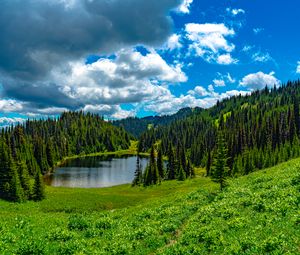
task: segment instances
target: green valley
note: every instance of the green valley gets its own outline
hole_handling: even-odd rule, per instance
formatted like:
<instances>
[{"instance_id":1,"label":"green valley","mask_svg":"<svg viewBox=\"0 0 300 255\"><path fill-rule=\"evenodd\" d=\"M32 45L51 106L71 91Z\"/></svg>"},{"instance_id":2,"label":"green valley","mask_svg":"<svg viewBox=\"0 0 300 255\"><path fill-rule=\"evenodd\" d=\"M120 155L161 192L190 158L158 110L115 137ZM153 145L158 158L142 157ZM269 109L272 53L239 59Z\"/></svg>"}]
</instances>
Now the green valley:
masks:
<instances>
[{"instance_id":1,"label":"green valley","mask_svg":"<svg viewBox=\"0 0 300 255\"><path fill-rule=\"evenodd\" d=\"M225 254L298 254L300 242L300 220L299 215L300 191L300 159L295 159L272 168L264 170L242 177L230 180L229 185L221 194L217 185L207 178L199 177L184 182L174 181L164 182L160 185L144 188L140 187L132 188L127 185L101 189L85 189L47 188L48 199L38 203L30 202L18 204L0 201L0 254L7 254Z\"/></svg>"}]
</instances>

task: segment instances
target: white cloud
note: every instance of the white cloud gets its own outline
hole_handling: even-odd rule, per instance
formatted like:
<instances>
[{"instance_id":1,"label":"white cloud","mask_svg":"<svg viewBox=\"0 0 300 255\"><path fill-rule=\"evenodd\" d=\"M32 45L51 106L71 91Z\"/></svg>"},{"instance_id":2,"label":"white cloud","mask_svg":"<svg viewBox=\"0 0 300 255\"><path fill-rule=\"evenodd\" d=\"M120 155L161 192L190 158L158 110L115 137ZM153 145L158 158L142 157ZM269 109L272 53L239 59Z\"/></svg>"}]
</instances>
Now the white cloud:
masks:
<instances>
[{"instance_id":1,"label":"white cloud","mask_svg":"<svg viewBox=\"0 0 300 255\"><path fill-rule=\"evenodd\" d=\"M84 107L84 105L99 104L115 105L125 103L135 103L150 99L160 95L162 90L160 85L174 84L187 81L187 77L181 69L181 64L171 65L167 64L155 51L153 51L144 56L139 52L132 50L122 50L116 54L115 59L102 58L92 64L86 65L81 62L71 62L66 71L59 70L52 74L53 78L60 85L60 91L73 101L75 100Z\"/></svg>"},{"instance_id":2,"label":"white cloud","mask_svg":"<svg viewBox=\"0 0 300 255\"><path fill-rule=\"evenodd\" d=\"M211 93L207 91L204 87L200 86L196 86L193 90L189 90L188 93L189 94L193 96L201 96L199 97L207 96Z\"/></svg>"},{"instance_id":3,"label":"white cloud","mask_svg":"<svg viewBox=\"0 0 300 255\"><path fill-rule=\"evenodd\" d=\"M262 89L266 86L270 87L279 86L280 84L280 80L278 80L274 75L276 74L273 72L266 74L262 72L258 72L256 73L250 74L244 77L240 83L241 86L246 87L253 90Z\"/></svg>"},{"instance_id":4,"label":"white cloud","mask_svg":"<svg viewBox=\"0 0 300 255\"><path fill-rule=\"evenodd\" d=\"M222 87L226 86L225 81L223 80L214 79L213 82L215 87Z\"/></svg>"},{"instance_id":5,"label":"white cloud","mask_svg":"<svg viewBox=\"0 0 300 255\"><path fill-rule=\"evenodd\" d=\"M227 10L226 8L227 12L234 16L236 16L240 14L245 14L245 10L241 9L235 9L227 8Z\"/></svg>"},{"instance_id":6,"label":"white cloud","mask_svg":"<svg viewBox=\"0 0 300 255\"><path fill-rule=\"evenodd\" d=\"M209 62L215 62L221 64L229 64L234 63L238 60L233 59L230 53L235 49L235 45L228 42L226 38L235 35L234 30L227 27L222 23L220 24L214 24L210 23L202 24L190 23L186 25L185 30L187 34L187 39L191 41L191 45L189 47L190 53L203 58L204 59Z\"/></svg>"},{"instance_id":7,"label":"white cloud","mask_svg":"<svg viewBox=\"0 0 300 255\"><path fill-rule=\"evenodd\" d=\"M252 55L252 60L256 62L261 62L265 63L263 62L273 61L273 59L269 53L268 53L257 52Z\"/></svg>"},{"instance_id":8,"label":"white cloud","mask_svg":"<svg viewBox=\"0 0 300 255\"><path fill-rule=\"evenodd\" d=\"M299 62L298 60L297 65L296 73L300 74L300 60Z\"/></svg>"},{"instance_id":9,"label":"white cloud","mask_svg":"<svg viewBox=\"0 0 300 255\"><path fill-rule=\"evenodd\" d=\"M208 89L210 92L214 92L214 88L212 84L211 83L208 87Z\"/></svg>"},{"instance_id":10,"label":"white cloud","mask_svg":"<svg viewBox=\"0 0 300 255\"><path fill-rule=\"evenodd\" d=\"M172 50L170 51L181 48L182 46L182 44L180 42L180 35L176 34L174 34L170 36L167 42L167 46L166 44L167 49Z\"/></svg>"},{"instance_id":11,"label":"white cloud","mask_svg":"<svg viewBox=\"0 0 300 255\"><path fill-rule=\"evenodd\" d=\"M193 0L183 0L182 4L178 7L178 12L184 13L185 14L189 14L190 12L190 7L193 2Z\"/></svg>"},{"instance_id":12,"label":"white cloud","mask_svg":"<svg viewBox=\"0 0 300 255\"><path fill-rule=\"evenodd\" d=\"M232 58L231 54L227 53L228 54L223 54L218 56L216 62L219 64L223 65L227 65L235 63L239 62L238 61L237 59Z\"/></svg>"},{"instance_id":13,"label":"white cloud","mask_svg":"<svg viewBox=\"0 0 300 255\"><path fill-rule=\"evenodd\" d=\"M250 93L250 91L231 90L220 94L214 91L214 89L211 84L207 90L201 86L196 86L193 90L189 90L188 95L181 95L177 98L168 91L165 96L160 98L157 100L146 105L145 109L153 111L159 114L171 114L176 112L180 109L186 107L197 107L208 108L212 106L217 103L217 101L223 100L223 99L238 95L245 95Z\"/></svg>"},{"instance_id":14,"label":"white cloud","mask_svg":"<svg viewBox=\"0 0 300 255\"><path fill-rule=\"evenodd\" d=\"M0 127L6 127L20 123L22 123L26 120L24 118L14 117L0 117Z\"/></svg>"},{"instance_id":15,"label":"white cloud","mask_svg":"<svg viewBox=\"0 0 300 255\"><path fill-rule=\"evenodd\" d=\"M99 104L101 105L87 105L81 110L88 112L96 113L103 116L112 118L117 119L121 119L136 115L134 110L132 111L123 110L119 105L105 105Z\"/></svg>"},{"instance_id":16,"label":"white cloud","mask_svg":"<svg viewBox=\"0 0 300 255\"><path fill-rule=\"evenodd\" d=\"M22 110L23 108L23 103L20 102L15 100L9 99L2 99L4 100L0 100L0 112L18 112Z\"/></svg>"}]
</instances>

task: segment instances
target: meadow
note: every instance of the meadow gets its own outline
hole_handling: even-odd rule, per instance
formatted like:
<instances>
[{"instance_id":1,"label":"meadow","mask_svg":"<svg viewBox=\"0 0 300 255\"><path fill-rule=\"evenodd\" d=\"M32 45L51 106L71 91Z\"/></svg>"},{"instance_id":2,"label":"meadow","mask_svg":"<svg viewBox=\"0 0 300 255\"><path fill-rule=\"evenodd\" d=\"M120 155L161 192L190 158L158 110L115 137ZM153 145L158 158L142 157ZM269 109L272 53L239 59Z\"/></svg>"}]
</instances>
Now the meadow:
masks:
<instances>
[{"instance_id":1,"label":"meadow","mask_svg":"<svg viewBox=\"0 0 300 255\"><path fill-rule=\"evenodd\" d=\"M246 176L230 180L228 186L221 194L218 190L218 186L207 178L199 177L184 182L168 181L156 186L145 188L141 187L133 188L128 185L99 189L75 189L47 187L47 199L38 203L30 202L16 204L0 201L0 254L188 254L299 254L300 240L300 159L296 159L266 170L256 172Z\"/></svg>"}]
</instances>

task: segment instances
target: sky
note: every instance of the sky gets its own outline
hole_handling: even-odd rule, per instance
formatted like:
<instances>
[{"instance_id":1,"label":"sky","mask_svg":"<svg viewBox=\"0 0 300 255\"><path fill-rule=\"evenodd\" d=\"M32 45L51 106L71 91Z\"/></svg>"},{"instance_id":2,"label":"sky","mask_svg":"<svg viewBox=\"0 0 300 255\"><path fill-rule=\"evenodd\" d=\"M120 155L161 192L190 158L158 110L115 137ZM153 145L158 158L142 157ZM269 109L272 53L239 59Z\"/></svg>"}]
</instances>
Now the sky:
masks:
<instances>
[{"instance_id":1,"label":"sky","mask_svg":"<svg viewBox=\"0 0 300 255\"><path fill-rule=\"evenodd\" d=\"M235 95L244 95L254 90L282 85L289 80L294 80L300 78L300 40L298 12L300 8L300 2L296 0L274 1L250 0L74 0L1 0L0 8L0 126L6 126L32 118L40 118L56 116L67 110L81 110L102 115L108 119L118 119L134 116L162 115L174 113L183 107L211 107L219 100Z\"/></svg>"}]
</instances>

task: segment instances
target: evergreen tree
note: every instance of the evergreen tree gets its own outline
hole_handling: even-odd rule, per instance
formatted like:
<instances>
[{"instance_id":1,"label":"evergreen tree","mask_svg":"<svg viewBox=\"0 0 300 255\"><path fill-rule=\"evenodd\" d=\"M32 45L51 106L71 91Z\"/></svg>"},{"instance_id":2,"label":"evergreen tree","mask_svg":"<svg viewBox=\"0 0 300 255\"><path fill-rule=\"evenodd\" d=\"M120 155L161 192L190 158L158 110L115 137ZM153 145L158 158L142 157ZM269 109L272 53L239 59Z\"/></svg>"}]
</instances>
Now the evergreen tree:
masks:
<instances>
[{"instance_id":1,"label":"evergreen tree","mask_svg":"<svg viewBox=\"0 0 300 255\"><path fill-rule=\"evenodd\" d=\"M162 181L165 177L165 172L163 160L163 158L162 151L161 146L158 151L157 160L157 166L160 178Z\"/></svg>"},{"instance_id":2,"label":"evergreen tree","mask_svg":"<svg viewBox=\"0 0 300 255\"><path fill-rule=\"evenodd\" d=\"M40 173L36 173L34 181L33 191L33 195L32 197L34 201L40 201L44 199L45 197L45 191L43 178L41 174Z\"/></svg>"},{"instance_id":3,"label":"evergreen tree","mask_svg":"<svg viewBox=\"0 0 300 255\"><path fill-rule=\"evenodd\" d=\"M174 180L176 176L176 166L174 153L173 149L171 145L169 145L168 154L167 171L167 179L170 180Z\"/></svg>"},{"instance_id":4,"label":"evergreen tree","mask_svg":"<svg viewBox=\"0 0 300 255\"><path fill-rule=\"evenodd\" d=\"M132 183L132 186L136 186L141 184L143 181L143 177L142 166L140 162L140 156L138 152L137 156L136 167L134 179Z\"/></svg>"},{"instance_id":5,"label":"evergreen tree","mask_svg":"<svg viewBox=\"0 0 300 255\"><path fill-rule=\"evenodd\" d=\"M24 196L25 200L29 199L30 197L31 192L30 181L30 175L29 175L26 163L23 161L16 163L16 165L18 174L20 179L20 183L22 188L24 192Z\"/></svg>"},{"instance_id":6,"label":"evergreen tree","mask_svg":"<svg viewBox=\"0 0 300 255\"><path fill-rule=\"evenodd\" d=\"M177 180L180 181L184 181L186 178L186 174L182 166L180 166L178 173Z\"/></svg>"},{"instance_id":7,"label":"evergreen tree","mask_svg":"<svg viewBox=\"0 0 300 255\"><path fill-rule=\"evenodd\" d=\"M212 161L211 156L211 151L208 151L208 154L206 164L206 176L210 176L211 173L210 173Z\"/></svg>"},{"instance_id":8,"label":"evergreen tree","mask_svg":"<svg viewBox=\"0 0 300 255\"><path fill-rule=\"evenodd\" d=\"M227 161L228 159L227 154L227 150L224 137L222 133L220 131L218 135L217 145L217 149L216 153L212 170L212 180L220 184L220 190L222 191L226 184L226 180L228 175L228 171L229 169L227 165Z\"/></svg>"},{"instance_id":9,"label":"evergreen tree","mask_svg":"<svg viewBox=\"0 0 300 255\"><path fill-rule=\"evenodd\" d=\"M144 176L144 186L148 186L157 184L160 180L159 171L158 173L157 163L155 157L155 153L154 146L152 146L151 149L150 157L150 161L146 168Z\"/></svg>"},{"instance_id":10,"label":"evergreen tree","mask_svg":"<svg viewBox=\"0 0 300 255\"><path fill-rule=\"evenodd\" d=\"M195 177L195 170L193 166L192 165L190 160L188 160L187 164L188 170L189 168L190 177L193 178Z\"/></svg>"}]
</instances>

